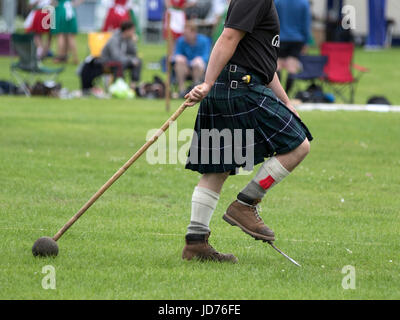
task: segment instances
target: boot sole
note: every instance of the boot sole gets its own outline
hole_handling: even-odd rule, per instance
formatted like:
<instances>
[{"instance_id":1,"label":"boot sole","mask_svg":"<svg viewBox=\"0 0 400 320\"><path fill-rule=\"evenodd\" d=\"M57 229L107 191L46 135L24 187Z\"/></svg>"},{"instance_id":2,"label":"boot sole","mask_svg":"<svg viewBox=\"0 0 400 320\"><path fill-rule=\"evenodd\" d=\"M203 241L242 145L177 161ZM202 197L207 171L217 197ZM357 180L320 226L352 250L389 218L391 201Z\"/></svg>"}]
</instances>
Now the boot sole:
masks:
<instances>
[{"instance_id":1,"label":"boot sole","mask_svg":"<svg viewBox=\"0 0 400 320\"><path fill-rule=\"evenodd\" d=\"M206 262L225 263L230 263L234 264L238 263L238 258L234 256L233 257L232 259L226 259L222 260L212 259L213 258L199 256L187 257L182 256L182 260L187 261L191 261Z\"/></svg>"},{"instance_id":2,"label":"boot sole","mask_svg":"<svg viewBox=\"0 0 400 320\"><path fill-rule=\"evenodd\" d=\"M244 232L252 237L256 240L261 240L264 242L275 241L275 237L268 236L253 232L246 228L242 225L232 218L230 217L225 213L223 216L223 220L225 221L232 226L236 226L238 227Z\"/></svg>"}]
</instances>

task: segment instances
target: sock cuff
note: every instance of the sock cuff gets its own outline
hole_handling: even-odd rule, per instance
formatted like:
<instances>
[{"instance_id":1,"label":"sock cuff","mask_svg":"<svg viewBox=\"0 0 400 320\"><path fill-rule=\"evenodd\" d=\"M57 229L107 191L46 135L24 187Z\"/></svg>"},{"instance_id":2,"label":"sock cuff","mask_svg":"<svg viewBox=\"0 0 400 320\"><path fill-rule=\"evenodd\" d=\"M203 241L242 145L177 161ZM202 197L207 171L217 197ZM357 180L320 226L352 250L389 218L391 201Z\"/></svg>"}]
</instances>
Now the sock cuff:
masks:
<instances>
[{"instance_id":1,"label":"sock cuff","mask_svg":"<svg viewBox=\"0 0 400 320\"><path fill-rule=\"evenodd\" d=\"M199 194L213 198L215 200L219 200L220 195L217 193L209 189L202 187L196 186L193 194Z\"/></svg>"},{"instance_id":2,"label":"sock cuff","mask_svg":"<svg viewBox=\"0 0 400 320\"><path fill-rule=\"evenodd\" d=\"M195 202L209 207L214 210L216 208L219 198L219 194L209 189L201 187L196 186L193 193L192 198L192 202Z\"/></svg>"},{"instance_id":3,"label":"sock cuff","mask_svg":"<svg viewBox=\"0 0 400 320\"><path fill-rule=\"evenodd\" d=\"M204 224L197 221L191 220L190 225L189 225L187 230L187 234L204 235L205 235L211 232L209 226Z\"/></svg>"},{"instance_id":4,"label":"sock cuff","mask_svg":"<svg viewBox=\"0 0 400 320\"><path fill-rule=\"evenodd\" d=\"M263 170L265 171L267 176L269 175L278 183L281 181L291 173L285 168L282 165L276 157L273 157L268 160L262 165Z\"/></svg>"}]
</instances>

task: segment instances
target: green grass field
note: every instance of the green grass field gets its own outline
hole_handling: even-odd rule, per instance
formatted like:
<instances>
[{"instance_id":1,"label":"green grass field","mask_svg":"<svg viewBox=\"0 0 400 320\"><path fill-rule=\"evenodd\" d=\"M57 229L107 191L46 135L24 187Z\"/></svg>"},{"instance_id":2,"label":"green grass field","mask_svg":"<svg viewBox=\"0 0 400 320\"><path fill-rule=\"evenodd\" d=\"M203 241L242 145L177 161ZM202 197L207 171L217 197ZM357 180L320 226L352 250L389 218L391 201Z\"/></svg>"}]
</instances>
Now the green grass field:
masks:
<instances>
[{"instance_id":1,"label":"green grass field","mask_svg":"<svg viewBox=\"0 0 400 320\"><path fill-rule=\"evenodd\" d=\"M304 112L303 117L316 137L310 156L293 175L269 193L263 204L262 217L277 233L277 244L304 266L300 269L292 265L266 245L255 241L221 219L223 212L249 178L245 176L232 177L226 184L212 222L212 244L221 251L235 253L241 261L237 265L185 262L180 259L184 235L189 219L192 188L197 182L198 174L183 170L183 165L149 165L144 156L59 240L60 254L56 259L34 259L30 251L33 242L40 236L54 234L89 198L144 142L148 129L159 127L167 117L162 103L150 101L105 101L89 100L61 101L46 99L2 98L0 112L0 140L1 146L0 169L0 298L69 299L294 299L351 299L400 298L399 224L400 147L398 138L400 133L400 114ZM56 268L57 290L44 290L41 284L45 264ZM342 268L347 265L356 267L356 290L342 289ZM179 122L179 129L191 128L196 112L192 109L185 112Z\"/></svg>"},{"instance_id":2,"label":"green grass field","mask_svg":"<svg viewBox=\"0 0 400 320\"><path fill-rule=\"evenodd\" d=\"M0 97L0 299L400 299L400 273L400 197L400 113L385 114L362 112L304 112L302 116L315 137L310 155L294 173L268 194L262 205L262 217L274 230L277 236L276 245L302 264L302 268L295 267L267 245L254 240L221 219L225 209L251 176L230 177L225 186L211 224L212 231L211 244L220 251L233 253L240 259L237 265L181 261L181 256L186 228L190 218L191 196L199 175L185 170L183 164L149 165L144 155L59 241L60 253L57 258L39 259L31 256L32 243L41 236L53 236L67 221L125 162L145 141L148 130L159 127L168 117L162 101L80 99L76 100ZM374 64L376 70L387 70L365 76L365 84L359 88L358 102L365 102L364 95L383 92L395 103L400 104L398 88L399 71L392 67L399 50L367 54L360 51L360 64ZM56 271L56 290L44 290L42 267L52 265ZM348 265L355 267L356 288L347 290L342 287L342 268ZM186 110L178 122L178 130L192 128L197 109ZM68 66L63 81L69 88L77 88L72 66ZM146 61L157 61L157 46L145 46ZM7 71L8 59L1 58L0 79ZM180 101L174 101L172 110L179 106ZM150 78L152 72L146 71L145 77Z\"/></svg>"}]
</instances>

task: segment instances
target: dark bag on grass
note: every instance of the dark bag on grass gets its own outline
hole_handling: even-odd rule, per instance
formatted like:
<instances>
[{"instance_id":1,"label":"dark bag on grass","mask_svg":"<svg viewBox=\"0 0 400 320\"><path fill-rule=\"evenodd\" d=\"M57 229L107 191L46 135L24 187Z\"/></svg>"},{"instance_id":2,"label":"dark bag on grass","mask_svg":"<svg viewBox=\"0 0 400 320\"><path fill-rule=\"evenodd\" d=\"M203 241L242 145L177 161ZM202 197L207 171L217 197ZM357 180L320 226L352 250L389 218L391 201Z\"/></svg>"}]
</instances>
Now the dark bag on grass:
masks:
<instances>
[{"instance_id":1,"label":"dark bag on grass","mask_svg":"<svg viewBox=\"0 0 400 320\"><path fill-rule=\"evenodd\" d=\"M13 83L6 81L0 81L0 95L8 95L17 94L18 92L18 87L13 84Z\"/></svg>"},{"instance_id":2,"label":"dark bag on grass","mask_svg":"<svg viewBox=\"0 0 400 320\"><path fill-rule=\"evenodd\" d=\"M145 83L139 86L136 90L137 96L139 97L151 99L164 99L165 97L166 86L165 85L161 78L157 76L154 76L153 81L152 83Z\"/></svg>"},{"instance_id":3,"label":"dark bag on grass","mask_svg":"<svg viewBox=\"0 0 400 320\"><path fill-rule=\"evenodd\" d=\"M370 98L367 103L369 105L388 105L390 106L391 104L386 97L380 96L373 96L375 97Z\"/></svg>"},{"instance_id":4,"label":"dark bag on grass","mask_svg":"<svg viewBox=\"0 0 400 320\"><path fill-rule=\"evenodd\" d=\"M312 83L305 91L301 91L296 94L295 99L301 100L302 102L317 103L321 103L330 102L325 97L325 95L322 89L323 88L317 85L313 84Z\"/></svg>"},{"instance_id":5,"label":"dark bag on grass","mask_svg":"<svg viewBox=\"0 0 400 320\"><path fill-rule=\"evenodd\" d=\"M60 91L62 87L61 84L51 81L43 82L39 81L34 84L35 85L31 88L31 92L32 96L39 96L54 97L58 97Z\"/></svg>"}]
</instances>

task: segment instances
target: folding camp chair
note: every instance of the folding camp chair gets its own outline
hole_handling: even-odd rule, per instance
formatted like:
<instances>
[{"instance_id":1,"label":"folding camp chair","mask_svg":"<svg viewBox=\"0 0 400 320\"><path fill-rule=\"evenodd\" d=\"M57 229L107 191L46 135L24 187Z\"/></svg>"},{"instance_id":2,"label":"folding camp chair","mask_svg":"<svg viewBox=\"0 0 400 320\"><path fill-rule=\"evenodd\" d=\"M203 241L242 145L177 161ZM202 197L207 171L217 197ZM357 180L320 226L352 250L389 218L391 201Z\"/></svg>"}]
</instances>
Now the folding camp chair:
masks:
<instances>
[{"instance_id":1,"label":"folding camp chair","mask_svg":"<svg viewBox=\"0 0 400 320\"><path fill-rule=\"evenodd\" d=\"M145 38L146 42L153 43L159 43L163 40L162 37L163 21L165 8L164 7L164 0L148 0L146 5L147 7L147 18L145 32Z\"/></svg>"},{"instance_id":2,"label":"folding camp chair","mask_svg":"<svg viewBox=\"0 0 400 320\"><path fill-rule=\"evenodd\" d=\"M18 62L12 64L10 68L12 76L14 77L18 84L23 90L26 96L31 96L27 83L30 83L39 76L47 76L52 81L56 80L56 78L65 68L49 68L42 66L37 58L37 51L34 42L33 34L13 34L11 38L12 47L19 58ZM23 79L22 73L28 74L30 75L29 80Z\"/></svg>"},{"instance_id":3,"label":"folding camp chair","mask_svg":"<svg viewBox=\"0 0 400 320\"><path fill-rule=\"evenodd\" d=\"M295 74L289 74L290 79L296 80L295 85L299 79L301 81L311 82L311 84L315 84L315 83L320 81L327 76L324 71L326 63L327 65L328 58L325 56L305 56L300 56L299 59L302 69L299 73Z\"/></svg>"},{"instance_id":4,"label":"folding camp chair","mask_svg":"<svg viewBox=\"0 0 400 320\"><path fill-rule=\"evenodd\" d=\"M361 77L364 73L369 72L367 68L357 65L353 63L354 49L354 43L342 43L326 42L321 45L321 55L328 57L328 62L324 69L326 76L323 83L329 85L336 94L346 103L354 104L354 98L357 85ZM353 70L357 72L353 74Z\"/></svg>"},{"instance_id":5,"label":"folding camp chair","mask_svg":"<svg viewBox=\"0 0 400 320\"><path fill-rule=\"evenodd\" d=\"M88 34L88 45L90 53L91 58L97 59L101 57L102 51L113 34L112 32L92 32ZM103 64L103 69L104 75L103 79L105 89L108 90L109 84L113 82L114 75L118 76L122 76L122 64L116 61L114 62L110 62Z\"/></svg>"},{"instance_id":6,"label":"folding camp chair","mask_svg":"<svg viewBox=\"0 0 400 320\"><path fill-rule=\"evenodd\" d=\"M103 49L112 35L112 33L110 32L92 32L88 34L88 43L90 54L93 58L99 58L101 55Z\"/></svg>"}]
</instances>

